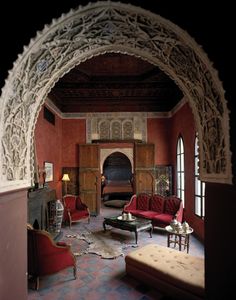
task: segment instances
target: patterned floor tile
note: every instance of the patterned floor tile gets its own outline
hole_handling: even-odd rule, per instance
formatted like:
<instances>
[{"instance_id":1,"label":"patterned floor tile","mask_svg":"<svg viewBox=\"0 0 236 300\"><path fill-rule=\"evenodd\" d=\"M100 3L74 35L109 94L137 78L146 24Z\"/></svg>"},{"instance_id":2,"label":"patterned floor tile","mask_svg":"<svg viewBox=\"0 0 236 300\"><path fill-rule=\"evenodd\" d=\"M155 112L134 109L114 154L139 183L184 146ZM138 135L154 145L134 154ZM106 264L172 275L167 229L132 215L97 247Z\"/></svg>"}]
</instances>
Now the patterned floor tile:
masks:
<instances>
[{"instance_id":1,"label":"patterned floor tile","mask_svg":"<svg viewBox=\"0 0 236 300\"><path fill-rule=\"evenodd\" d=\"M133 233L120 230L115 228L111 228L112 235L119 238L121 242L124 255L114 259L102 259L100 256L92 254L85 254L77 257L77 279L73 280L73 274L72 269L68 269L51 276L46 276L40 279L40 289L37 291L33 290L29 284L28 299L31 300L113 300L162 300L163 296L160 292L141 284L136 280L126 275L125 270L125 263L124 259L125 255L137 248L150 243L155 243L165 246L167 245L167 237L166 232L154 229L152 239L147 232L141 232L138 237L138 247L135 243L135 239ZM85 228L91 231L103 229L102 225L104 216L119 214L119 210L110 208L102 209L100 216L92 217L90 224L84 222L73 224L71 230L67 227L63 227L61 240L70 243L73 251L80 252L86 249L88 245L86 242L72 237L66 237L69 235L75 236L83 231ZM204 246L193 236L191 236L190 254L198 256L204 257Z\"/></svg>"}]
</instances>

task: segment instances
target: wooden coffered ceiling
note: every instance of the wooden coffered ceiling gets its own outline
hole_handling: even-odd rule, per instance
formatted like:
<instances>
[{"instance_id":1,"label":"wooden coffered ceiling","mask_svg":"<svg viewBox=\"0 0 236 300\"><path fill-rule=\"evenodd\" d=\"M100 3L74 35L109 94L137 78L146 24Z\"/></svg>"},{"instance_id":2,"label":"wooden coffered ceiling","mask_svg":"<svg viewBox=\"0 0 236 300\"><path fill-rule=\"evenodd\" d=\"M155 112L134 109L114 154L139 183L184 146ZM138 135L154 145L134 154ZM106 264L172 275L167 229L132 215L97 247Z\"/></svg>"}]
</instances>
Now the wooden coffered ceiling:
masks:
<instances>
[{"instance_id":1,"label":"wooden coffered ceiling","mask_svg":"<svg viewBox=\"0 0 236 300\"><path fill-rule=\"evenodd\" d=\"M164 112L168 112L182 99L183 94L173 81L163 72L157 67L141 59L132 56L121 54L111 53L98 56L84 62L78 65L62 78L57 83L51 91L49 97L62 113L83 112Z\"/></svg>"}]
</instances>

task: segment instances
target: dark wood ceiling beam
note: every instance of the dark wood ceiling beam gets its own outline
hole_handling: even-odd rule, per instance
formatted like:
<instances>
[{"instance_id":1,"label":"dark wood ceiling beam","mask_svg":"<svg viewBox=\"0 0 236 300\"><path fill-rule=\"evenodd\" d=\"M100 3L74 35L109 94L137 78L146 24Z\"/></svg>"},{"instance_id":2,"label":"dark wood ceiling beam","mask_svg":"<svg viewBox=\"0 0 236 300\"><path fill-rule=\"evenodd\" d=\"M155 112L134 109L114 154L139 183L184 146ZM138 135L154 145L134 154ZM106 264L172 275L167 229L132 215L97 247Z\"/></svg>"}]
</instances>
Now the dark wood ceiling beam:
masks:
<instances>
[{"instance_id":1,"label":"dark wood ceiling beam","mask_svg":"<svg viewBox=\"0 0 236 300\"><path fill-rule=\"evenodd\" d=\"M122 90L86 90L76 91L70 90L59 92L56 93L57 97L60 98L67 99L65 98L83 99L96 98L94 99L101 98L129 98L131 99L135 97L139 98L140 97L146 98L150 97L152 98L155 97L163 97L167 98L172 97L177 98L179 101L183 95L177 91L174 93L170 90L150 89L149 90L143 89L135 89L125 90L120 89Z\"/></svg>"},{"instance_id":2,"label":"dark wood ceiling beam","mask_svg":"<svg viewBox=\"0 0 236 300\"><path fill-rule=\"evenodd\" d=\"M141 98L134 98L133 97L132 102L130 98L117 99L111 98L105 98L107 99L101 98L100 99L90 98L77 99L67 98L60 102L61 105L71 106L72 105L98 105L109 104L107 105L116 104L125 105L129 104L134 106L143 103L141 104L158 105L167 105L169 102L171 106L175 104L175 100L164 97L154 98L156 97L150 97L143 99L145 98L139 97Z\"/></svg>"},{"instance_id":3,"label":"dark wood ceiling beam","mask_svg":"<svg viewBox=\"0 0 236 300\"><path fill-rule=\"evenodd\" d=\"M72 106L63 106L63 112L66 113L73 113L78 112L76 113L82 112L86 113L93 112L165 112L170 110L167 110L163 109L163 106L154 107L153 105L149 106L142 104L134 106L127 105L127 106L114 105L114 106L107 105L101 106L93 106L95 105L90 106L86 105L87 106L81 106L81 105L70 107Z\"/></svg>"},{"instance_id":4,"label":"dark wood ceiling beam","mask_svg":"<svg viewBox=\"0 0 236 300\"><path fill-rule=\"evenodd\" d=\"M53 95L53 103L63 112L82 112L123 111L169 111L182 99L183 94L174 82L163 72L159 68L137 58L131 56L112 53L112 55L108 54L95 57L77 66L57 82L49 96Z\"/></svg>"},{"instance_id":5,"label":"dark wood ceiling beam","mask_svg":"<svg viewBox=\"0 0 236 300\"><path fill-rule=\"evenodd\" d=\"M83 82L61 82L57 84L54 88L55 91L61 90L74 89L72 90L91 89L118 89L122 88L131 89L136 88L134 89L140 88L138 89L160 88L164 89L173 88L177 88L174 82L169 82L168 84L165 82L159 82L155 81L151 82L141 82L137 81L131 82L127 80L125 81L114 82L107 79L102 80L101 77L99 81Z\"/></svg>"},{"instance_id":6,"label":"dark wood ceiling beam","mask_svg":"<svg viewBox=\"0 0 236 300\"><path fill-rule=\"evenodd\" d=\"M167 103L164 101L156 101L155 103L152 101L144 101L141 99L132 105L130 102L124 103L119 101L113 102L115 101L108 101L104 102L98 101L91 102L89 101L79 102L81 103L74 102L70 103L64 102L61 105L63 111L65 112L82 111L86 112L93 111L115 111L116 108L119 111L169 111L173 107L173 103L169 102Z\"/></svg>"}]
</instances>

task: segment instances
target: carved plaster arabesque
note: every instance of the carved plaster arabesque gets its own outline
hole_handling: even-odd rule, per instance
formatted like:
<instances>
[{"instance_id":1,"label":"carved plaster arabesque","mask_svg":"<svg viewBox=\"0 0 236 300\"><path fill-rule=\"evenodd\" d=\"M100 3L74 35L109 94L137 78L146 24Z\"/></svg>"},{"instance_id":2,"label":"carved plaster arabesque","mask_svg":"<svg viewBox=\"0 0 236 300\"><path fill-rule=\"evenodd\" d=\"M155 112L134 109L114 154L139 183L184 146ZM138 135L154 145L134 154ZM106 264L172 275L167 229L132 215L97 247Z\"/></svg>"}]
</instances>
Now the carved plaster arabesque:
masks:
<instances>
[{"instance_id":1,"label":"carved plaster arabesque","mask_svg":"<svg viewBox=\"0 0 236 300\"><path fill-rule=\"evenodd\" d=\"M86 131L87 143L91 143L92 140L101 139L114 140L137 139L137 135L142 142L147 142L147 113L141 113L133 112L132 114L128 112L113 112L111 113L108 112L104 113L90 113L86 119ZM125 131L126 127L125 126L126 124L130 124L131 131L125 138ZM120 130L117 135L114 131L114 124L118 124Z\"/></svg>"},{"instance_id":2,"label":"carved plaster arabesque","mask_svg":"<svg viewBox=\"0 0 236 300\"><path fill-rule=\"evenodd\" d=\"M187 97L195 118L200 144L200 178L204 181L231 183L232 179L231 160L231 154L229 144L229 114L224 96L224 91L216 73L204 52L191 37L177 26L159 16L140 8L129 5L107 1L89 4L76 10L72 10L48 26L33 39L18 58L9 74L1 95L0 136L0 190L5 191L30 185L33 178L33 141L35 125L40 109L51 89L60 78L76 65L94 56L109 52L117 52L136 56L156 65L171 77Z\"/></svg>"}]
</instances>

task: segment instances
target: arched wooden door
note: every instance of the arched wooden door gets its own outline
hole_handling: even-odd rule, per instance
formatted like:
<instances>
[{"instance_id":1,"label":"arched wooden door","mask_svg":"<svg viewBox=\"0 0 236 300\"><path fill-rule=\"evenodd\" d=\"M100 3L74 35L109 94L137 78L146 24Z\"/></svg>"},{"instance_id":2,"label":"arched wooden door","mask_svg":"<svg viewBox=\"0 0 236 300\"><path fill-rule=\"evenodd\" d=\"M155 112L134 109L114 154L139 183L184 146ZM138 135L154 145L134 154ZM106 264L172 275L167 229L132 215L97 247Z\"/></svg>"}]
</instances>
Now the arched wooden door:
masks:
<instances>
[{"instance_id":1,"label":"arched wooden door","mask_svg":"<svg viewBox=\"0 0 236 300\"><path fill-rule=\"evenodd\" d=\"M100 201L101 187L100 173L99 152L99 145L91 144L80 144L79 147L79 193L82 200L88 207L92 215L97 215L100 211L100 207L101 199Z\"/></svg>"},{"instance_id":2,"label":"arched wooden door","mask_svg":"<svg viewBox=\"0 0 236 300\"><path fill-rule=\"evenodd\" d=\"M143 193L153 194L154 192L154 163L155 145L153 144L140 144L136 143L134 148L135 152L135 190L136 194Z\"/></svg>"}]
</instances>

